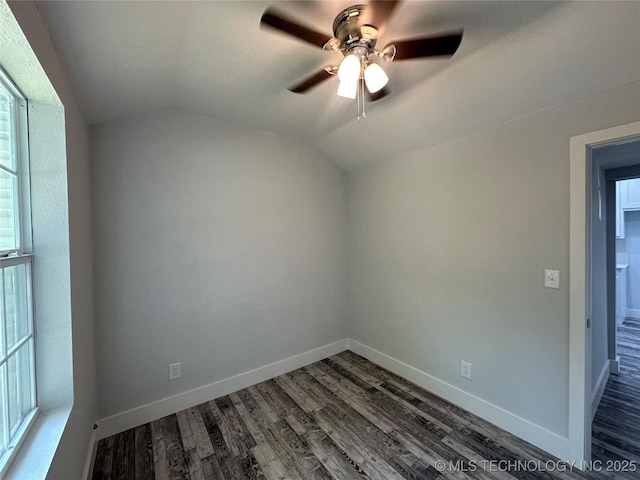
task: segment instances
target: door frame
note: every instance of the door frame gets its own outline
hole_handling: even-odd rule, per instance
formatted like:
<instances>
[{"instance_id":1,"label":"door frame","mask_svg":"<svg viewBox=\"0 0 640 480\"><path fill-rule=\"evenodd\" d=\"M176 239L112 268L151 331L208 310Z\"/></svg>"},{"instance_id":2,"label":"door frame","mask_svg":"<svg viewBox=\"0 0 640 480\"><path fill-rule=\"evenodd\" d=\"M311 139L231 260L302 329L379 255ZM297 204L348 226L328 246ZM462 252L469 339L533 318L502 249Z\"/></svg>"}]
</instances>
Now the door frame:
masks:
<instances>
[{"instance_id":1,"label":"door frame","mask_svg":"<svg viewBox=\"0 0 640 480\"><path fill-rule=\"evenodd\" d=\"M593 147L605 144L623 143L627 140L640 135L640 121L575 136L570 138L570 193L569 286L569 394L568 445L567 460L581 464L591 460L591 337L590 325L592 288L591 287L591 230L588 218L591 206L592 161L591 151Z\"/></svg>"}]
</instances>

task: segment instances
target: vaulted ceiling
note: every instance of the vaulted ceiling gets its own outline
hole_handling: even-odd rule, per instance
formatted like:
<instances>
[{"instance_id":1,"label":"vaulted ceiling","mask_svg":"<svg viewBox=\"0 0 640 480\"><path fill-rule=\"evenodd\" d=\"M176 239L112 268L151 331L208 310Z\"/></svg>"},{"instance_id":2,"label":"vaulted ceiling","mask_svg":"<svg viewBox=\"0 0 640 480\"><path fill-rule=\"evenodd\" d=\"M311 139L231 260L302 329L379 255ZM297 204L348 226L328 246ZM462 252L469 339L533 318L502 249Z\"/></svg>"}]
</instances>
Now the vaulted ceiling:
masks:
<instances>
[{"instance_id":1,"label":"vaulted ceiling","mask_svg":"<svg viewBox=\"0 0 640 480\"><path fill-rule=\"evenodd\" d=\"M43 2L39 7L67 69L79 103L89 124L126 117L161 107L177 107L246 125L308 140L348 171L407 152L459 137L640 79L640 2L442 1L407 0L397 8L382 34L380 43L464 28L464 37L457 53L450 59L421 59L382 64L390 78L390 95L367 106L367 118L357 124L355 102L336 96L337 80L332 78L304 95L291 93L287 88L327 64L339 64L340 53L324 51L272 30L260 28L260 16L270 4L287 15L330 36L333 19L339 11L357 2L339 0L331 1L200 1L105 1Z\"/></svg>"}]
</instances>

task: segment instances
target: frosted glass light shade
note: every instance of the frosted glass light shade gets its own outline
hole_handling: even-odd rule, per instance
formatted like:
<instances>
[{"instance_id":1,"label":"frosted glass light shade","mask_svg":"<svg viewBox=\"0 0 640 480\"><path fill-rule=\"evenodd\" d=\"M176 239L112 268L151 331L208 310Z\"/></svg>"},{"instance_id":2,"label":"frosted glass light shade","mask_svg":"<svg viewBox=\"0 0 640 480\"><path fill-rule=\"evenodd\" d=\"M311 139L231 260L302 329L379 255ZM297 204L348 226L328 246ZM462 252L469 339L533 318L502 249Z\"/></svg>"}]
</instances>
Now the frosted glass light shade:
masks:
<instances>
[{"instance_id":1,"label":"frosted glass light shade","mask_svg":"<svg viewBox=\"0 0 640 480\"><path fill-rule=\"evenodd\" d=\"M360 57L354 54L350 54L345 57L342 61L339 67L338 72L338 78L342 81L347 81L355 83L360 78L361 64Z\"/></svg>"},{"instance_id":2,"label":"frosted glass light shade","mask_svg":"<svg viewBox=\"0 0 640 480\"><path fill-rule=\"evenodd\" d=\"M367 88L371 93L375 93L382 89L386 85L388 81L388 77L384 71L377 63L371 63L365 67L364 73L364 77Z\"/></svg>"},{"instance_id":3,"label":"frosted glass light shade","mask_svg":"<svg viewBox=\"0 0 640 480\"><path fill-rule=\"evenodd\" d=\"M338 95L347 98L351 99L355 99L356 97L359 80L340 80L337 92Z\"/></svg>"}]
</instances>

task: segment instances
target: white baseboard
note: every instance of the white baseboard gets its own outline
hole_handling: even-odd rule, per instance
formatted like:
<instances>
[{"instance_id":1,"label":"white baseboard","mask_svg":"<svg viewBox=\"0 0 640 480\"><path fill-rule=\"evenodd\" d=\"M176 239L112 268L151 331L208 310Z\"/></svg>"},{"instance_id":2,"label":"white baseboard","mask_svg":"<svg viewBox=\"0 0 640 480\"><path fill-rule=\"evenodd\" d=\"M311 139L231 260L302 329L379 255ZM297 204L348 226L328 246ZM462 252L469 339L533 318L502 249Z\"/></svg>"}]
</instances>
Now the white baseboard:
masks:
<instances>
[{"instance_id":1,"label":"white baseboard","mask_svg":"<svg viewBox=\"0 0 640 480\"><path fill-rule=\"evenodd\" d=\"M591 419L593 420L605 389L607 383L612 369L611 361L607 359L604 363L601 370L595 387L592 392L591 403Z\"/></svg>"},{"instance_id":2,"label":"white baseboard","mask_svg":"<svg viewBox=\"0 0 640 480\"><path fill-rule=\"evenodd\" d=\"M559 435L465 391L376 350L350 338L349 345L350 350L391 371L411 381L450 402L502 428L552 454L561 459L568 459L568 438Z\"/></svg>"},{"instance_id":3,"label":"white baseboard","mask_svg":"<svg viewBox=\"0 0 640 480\"><path fill-rule=\"evenodd\" d=\"M97 421L96 441L182 410L248 387L331 356L348 349L349 339L344 339L279 361L250 371L246 372L188 391L147 404L133 409L110 416Z\"/></svg>"},{"instance_id":4,"label":"white baseboard","mask_svg":"<svg viewBox=\"0 0 640 480\"><path fill-rule=\"evenodd\" d=\"M170 397L165 398L97 421L98 429L94 431L94 444L101 439L176 412L228 394L326 358L348 349L405 378L450 402L504 429L562 459L568 459L568 439L559 435L480 398L361 343L347 338L283 360ZM93 458L87 464L89 469Z\"/></svg>"},{"instance_id":5,"label":"white baseboard","mask_svg":"<svg viewBox=\"0 0 640 480\"><path fill-rule=\"evenodd\" d=\"M614 375L619 375L620 371L620 356L616 356L616 358L612 360L609 360L610 364L610 373Z\"/></svg>"},{"instance_id":6,"label":"white baseboard","mask_svg":"<svg viewBox=\"0 0 640 480\"><path fill-rule=\"evenodd\" d=\"M637 319L640 319L640 309L636 309L626 308L625 312L625 316Z\"/></svg>"}]
</instances>

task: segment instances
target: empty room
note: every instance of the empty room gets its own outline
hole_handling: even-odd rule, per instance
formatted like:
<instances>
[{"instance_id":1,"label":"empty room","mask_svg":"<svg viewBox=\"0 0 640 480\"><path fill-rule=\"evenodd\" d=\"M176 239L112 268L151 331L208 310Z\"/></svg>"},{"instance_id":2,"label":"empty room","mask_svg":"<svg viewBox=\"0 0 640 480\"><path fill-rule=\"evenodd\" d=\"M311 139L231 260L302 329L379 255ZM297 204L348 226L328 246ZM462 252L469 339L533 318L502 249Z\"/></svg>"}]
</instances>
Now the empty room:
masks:
<instances>
[{"instance_id":1,"label":"empty room","mask_svg":"<svg viewBox=\"0 0 640 480\"><path fill-rule=\"evenodd\" d=\"M617 281L621 265L620 211L633 222L636 203L616 204L615 183L637 177L640 166L640 2L632 1L185 1L0 1L0 313L0 479L35 480L169 479L390 479L637 478L640 467L640 351L640 335L627 324L616 347Z\"/></svg>"}]
</instances>

